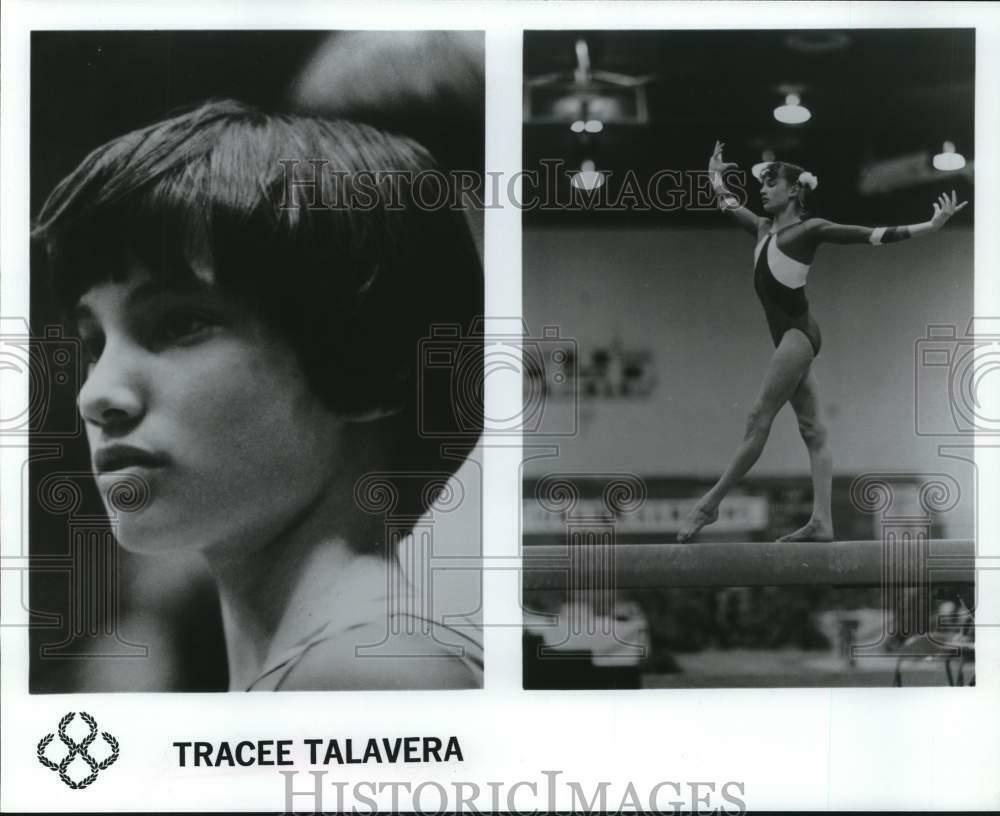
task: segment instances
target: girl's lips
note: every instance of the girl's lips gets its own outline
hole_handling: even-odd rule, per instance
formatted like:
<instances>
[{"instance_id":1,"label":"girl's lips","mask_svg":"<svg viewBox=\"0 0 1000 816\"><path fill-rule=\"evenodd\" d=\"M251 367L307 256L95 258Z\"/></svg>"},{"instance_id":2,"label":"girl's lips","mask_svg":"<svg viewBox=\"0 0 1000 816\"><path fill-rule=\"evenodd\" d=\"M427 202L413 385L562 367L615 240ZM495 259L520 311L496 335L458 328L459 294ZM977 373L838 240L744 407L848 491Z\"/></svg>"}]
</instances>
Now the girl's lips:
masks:
<instances>
[{"instance_id":1,"label":"girl's lips","mask_svg":"<svg viewBox=\"0 0 1000 816\"><path fill-rule=\"evenodd\" d=\"M99 449L93 457L94 470L99 475L119 474L127 470L136 471L153 469L163 467L167 462L167 458L161 454L157 454L144 449L128 445L115 444Z\"/></svg>"},{"instance_id":2,"label":"girl's lips","mask_svg":"<svg viewBox=\"0 0 1000 816\"><path fill-rule=\"evenodd\" d=\"M130 476L143 476L155 470L162 468L162 466L155 466L134 464L129 466L100 472L97 473L95 478L102 480L108 480L123 479Z\"/></svg>"}]
</instances>

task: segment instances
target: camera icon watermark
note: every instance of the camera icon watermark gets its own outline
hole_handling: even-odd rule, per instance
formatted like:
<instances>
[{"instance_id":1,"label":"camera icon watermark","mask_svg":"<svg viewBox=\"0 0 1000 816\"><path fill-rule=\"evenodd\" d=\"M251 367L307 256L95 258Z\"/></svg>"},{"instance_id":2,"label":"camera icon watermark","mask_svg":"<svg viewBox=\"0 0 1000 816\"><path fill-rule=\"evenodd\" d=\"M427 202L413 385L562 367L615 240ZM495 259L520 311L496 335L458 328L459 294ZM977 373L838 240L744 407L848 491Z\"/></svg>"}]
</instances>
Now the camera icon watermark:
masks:
<instances>
[{"instance_id":1,"label":"camera icon watermark","mask_svg":"<svg viewBox=\"0 0 1000 816\"><path fill-rule=\"evenodd\" d=\"M0 317L0 375L4 399L0 405L0 436L30 435L35 438L71 438L79 436L82 430L79 415L75 408L75 400L82 381L80 344L78 339L65 335L62 327L57 325L47 326L41 334L33 334L24 318ZM72 410L63 411L53 410L59 404L72 405ZM20 385L27 378L28 389L25 393Z\"/></svg>"},{"instance_id":2,"label":"camera icon watermark","mask_svg":"<svg viewBox=\"0 0 1000 816\"><path fill-rule=\"evenodd\" d=\"M1000 435L1000 410L989 405L987 390L990 375L1000 371L1000 318L972 318L964 333L960 334L957 326L950 324L937 324L928 326L927 336L915 342L915 394L914 405L915 433L920 436L970 436L974 434Z\"/></svg>"},{"instance_id":3,"label":"camera icon watermark","mask_svg":"<svg viewBox=\"0 0 1000 816\"><path fill-rule=\"evenodd\" d=\"M538 336L533 336L521 319L491 320L491 325L500 322L500 330L486 331L484 322L478 322L468 334L452 324L434 327L430 337L421 340L419 350L420 374L418 382L420 433L430 437L451 437L483 434L501 436L527 434L543 436L571 436L576 434L578 425L577 384L578 353L575 340L563 336L558 326L545 326ZM493 402L487 409L484 401L488 381L504 393L521 392L521 400ZM451 405L450 410L441 411L441 404Z\"/></svg>"}]
</instances>

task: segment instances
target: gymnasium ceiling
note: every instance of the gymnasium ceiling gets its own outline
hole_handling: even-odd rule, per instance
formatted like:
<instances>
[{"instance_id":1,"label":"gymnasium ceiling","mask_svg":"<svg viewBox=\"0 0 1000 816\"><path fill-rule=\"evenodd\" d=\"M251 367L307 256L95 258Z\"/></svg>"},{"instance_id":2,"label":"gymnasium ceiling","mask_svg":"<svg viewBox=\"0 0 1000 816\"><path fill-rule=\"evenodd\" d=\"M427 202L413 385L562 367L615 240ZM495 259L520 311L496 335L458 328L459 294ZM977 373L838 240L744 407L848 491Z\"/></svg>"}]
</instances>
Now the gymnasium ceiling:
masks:
<instances>
[{"instance_id":1,"label":"gymnasium ceiling","mask_svg":"<svg viewBox=\"0 0 1000 816\"><path fill-rule=\"evenodd\" d=\"M524 45L525 81L562 72L570 78L577 64L576 41L585 40L592 70L648 77L648 125L607 125L601 133L583 138L565 124L524 124L524 168L535 169L543 159L561 159L576 167L584 157L594 159L598 169L611 172L607 195L613 200L616 182L632 168L641 184L660 169L703 169L716 138L726 142L726 158L747 169L770 147L781 158L805 165L821 179L812 206L815 214L841 221L903 223L927 219L937 192L955 187L962 196L970 197L974 143L975 38L972 29L887 29L843 31L709 31L527 32ZM944 140L953 141L970 166L952 175L936 171L888 173L894 181L924 175L924 181L879 193L861 193L862 170L884 162L938 153ZM718 222L709 214L681 210L648 214L566 211L525 213L527 223L690 223ZM784 100L778 88L786 83L801 86L802 103L812 110L812 119L801 126L781 125L771 111ZM569 197L568 180L562 179L561 199ZM958 218L971 224L971 205Z\"/></svg>"}]
</instances>

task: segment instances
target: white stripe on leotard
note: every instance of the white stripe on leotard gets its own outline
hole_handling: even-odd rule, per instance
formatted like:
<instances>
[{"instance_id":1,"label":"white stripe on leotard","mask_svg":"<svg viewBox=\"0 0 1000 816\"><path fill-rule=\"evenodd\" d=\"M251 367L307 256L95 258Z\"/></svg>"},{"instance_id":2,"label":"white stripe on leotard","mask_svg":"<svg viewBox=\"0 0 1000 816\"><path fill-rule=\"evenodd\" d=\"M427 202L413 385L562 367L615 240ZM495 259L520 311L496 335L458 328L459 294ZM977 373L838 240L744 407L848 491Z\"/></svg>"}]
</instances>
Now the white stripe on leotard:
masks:
<instances>
[{"instance_id":1,"label":"white stripe on leotard","mask_svg":"<svg viewBox=\"0 0 1000 816\"><path fill-rule=\"evenodd\" d=\"M767 259L770 270L775 279L786 287L795 289L804 287L810 267L791 258L778 248L775 233L768 232L755 248L755 266L758 261L763 246L768 237L772 238L769 245Z\"/></svg>"}]
</instances>

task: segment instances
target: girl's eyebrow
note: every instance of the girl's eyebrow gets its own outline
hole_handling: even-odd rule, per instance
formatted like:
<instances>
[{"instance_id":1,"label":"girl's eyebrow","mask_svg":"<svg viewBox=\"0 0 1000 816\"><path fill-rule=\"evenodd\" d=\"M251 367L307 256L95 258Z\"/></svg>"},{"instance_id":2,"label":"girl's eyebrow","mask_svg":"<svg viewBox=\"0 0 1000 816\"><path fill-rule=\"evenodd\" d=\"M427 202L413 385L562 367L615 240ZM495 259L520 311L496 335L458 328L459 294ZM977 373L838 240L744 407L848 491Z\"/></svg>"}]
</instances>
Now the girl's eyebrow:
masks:
<instances>
[{"instance_id":1,"label":"girl's eyebrow","mask_svg":"<svg viewBox=\"0 0 1000 816\"><path fill-rule=\"evenodd\" d=\"M132 288L126 296L126 307L132 307L142 304L148 301L164 295L206 295L213 291L214 287L197 280L172 281L168 282L158 280L152 280L146 281Z\"/></svg>"},{"instance_id":2,"label":"girl's eyebrow","mask_svg":"<svg viewBox=\"0 0 1000 816\"><path fill-rule=\"evenodd\" d=\"M215 287L198 280L171 281L167 282L160 280L149 280L130 288L125 299L125 308L133 308L161 296L170 295L190 296L207 295L215 291ZM92 308L81 298L73 309L72 318L77 321L89 319L93 320L97 319Z\"/></svg>"}]
</instances>

